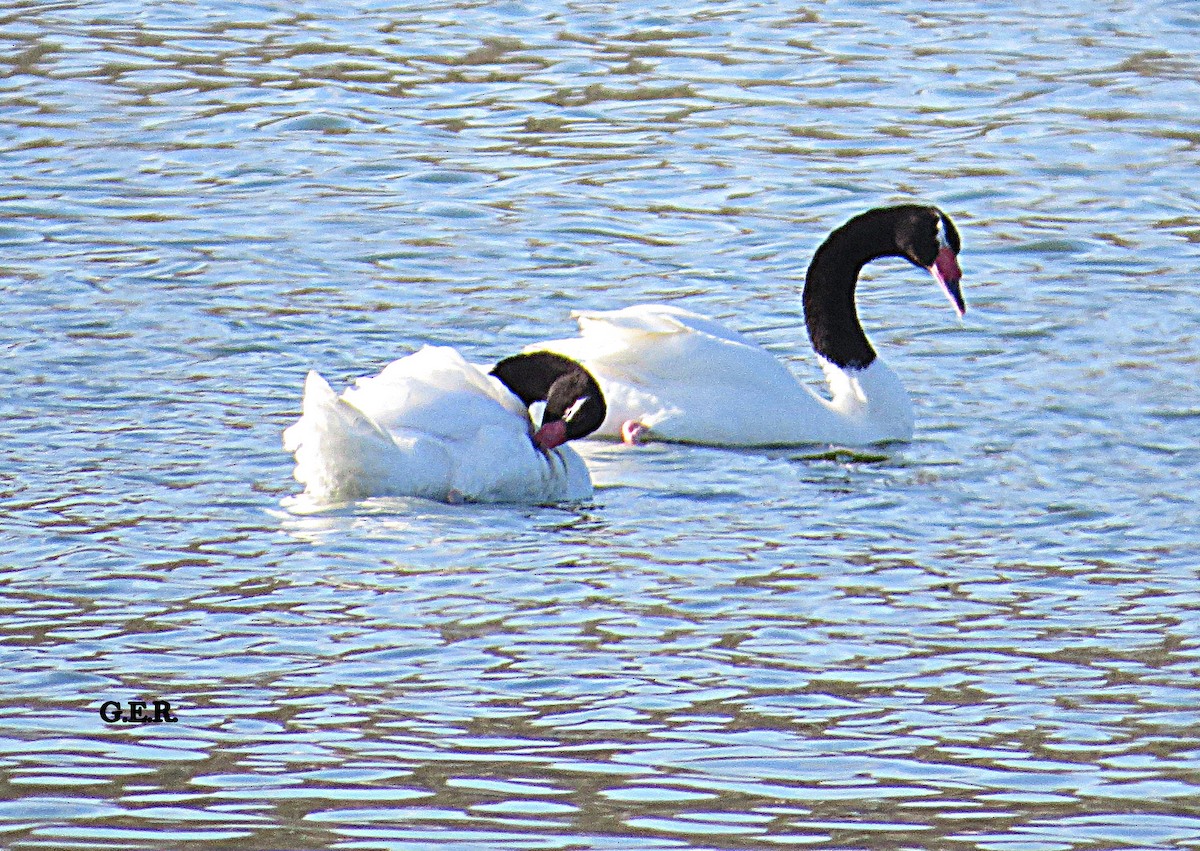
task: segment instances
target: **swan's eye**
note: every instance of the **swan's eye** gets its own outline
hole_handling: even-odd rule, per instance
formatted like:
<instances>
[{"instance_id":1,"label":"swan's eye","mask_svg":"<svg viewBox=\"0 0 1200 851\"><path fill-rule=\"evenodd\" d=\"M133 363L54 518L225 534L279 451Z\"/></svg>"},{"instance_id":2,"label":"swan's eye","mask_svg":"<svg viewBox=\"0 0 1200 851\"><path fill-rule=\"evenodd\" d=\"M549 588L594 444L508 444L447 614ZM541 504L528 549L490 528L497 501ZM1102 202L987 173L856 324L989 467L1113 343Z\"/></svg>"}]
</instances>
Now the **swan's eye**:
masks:
<instances>
[{"instance_id":1,"label":"swan's eye","mask_svg":"<svg viewBox=\"0 0 1200 851\"><path fill-rule=\"evenodd\" d=\"M582 406L591 397L584 396L575 400L564 412L562 417L563 421L568 422L576 415Z\"/></svg>"}]
</instances>

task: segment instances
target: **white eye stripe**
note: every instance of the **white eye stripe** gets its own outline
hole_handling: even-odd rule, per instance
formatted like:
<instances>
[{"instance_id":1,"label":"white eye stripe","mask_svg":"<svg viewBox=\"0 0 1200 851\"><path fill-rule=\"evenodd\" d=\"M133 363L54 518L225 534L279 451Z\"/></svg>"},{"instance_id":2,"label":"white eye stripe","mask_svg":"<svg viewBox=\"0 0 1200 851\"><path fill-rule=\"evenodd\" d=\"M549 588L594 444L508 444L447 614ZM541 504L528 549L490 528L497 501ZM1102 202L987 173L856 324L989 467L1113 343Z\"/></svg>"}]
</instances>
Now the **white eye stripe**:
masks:
<instances>
[{"instance_id":1,"label":"white eye stripe","mask_svg":"<svg viewBox=\"0 0 1200 851\"><path fill-rule=\"evenodd\" d=\"M565 410L562 418L564 422L569 422L578 412L582 405L591 397L585 396L579 398L574 402Z\"/></svg>"},{"instance_id":2,"label":"white eye stripe","mask_svg":"<svg viewBox=\"0 0 1200 851\"><path fill-rule=\"evenodd\" d=\"M949 248L950 246L947 238L944 219L939 216L937 222L937 230L936 235L939 248Z\"/></svg>"}]
</instances>

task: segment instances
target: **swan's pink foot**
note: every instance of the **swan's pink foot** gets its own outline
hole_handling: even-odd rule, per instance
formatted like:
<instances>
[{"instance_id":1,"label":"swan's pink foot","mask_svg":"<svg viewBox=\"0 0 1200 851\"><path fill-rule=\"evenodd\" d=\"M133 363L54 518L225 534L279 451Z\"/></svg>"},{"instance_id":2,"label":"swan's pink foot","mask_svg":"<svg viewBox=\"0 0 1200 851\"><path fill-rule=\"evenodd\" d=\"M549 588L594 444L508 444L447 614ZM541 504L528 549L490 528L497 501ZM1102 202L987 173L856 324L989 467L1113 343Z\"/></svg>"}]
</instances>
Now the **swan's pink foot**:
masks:
<instances>
[{"instance_id":1,"label":"swan's pink foot","mask_svg":"<svg viewBox=\"0 0 1200 851\"><path fill-rule=\"evenodd\" d=\"M639 445L645 441L645 437L649 430L646 426L634 420L630 420L623 423L621 430L621 434L623 442L628 445Z\"/></svg>"}]
</instances>

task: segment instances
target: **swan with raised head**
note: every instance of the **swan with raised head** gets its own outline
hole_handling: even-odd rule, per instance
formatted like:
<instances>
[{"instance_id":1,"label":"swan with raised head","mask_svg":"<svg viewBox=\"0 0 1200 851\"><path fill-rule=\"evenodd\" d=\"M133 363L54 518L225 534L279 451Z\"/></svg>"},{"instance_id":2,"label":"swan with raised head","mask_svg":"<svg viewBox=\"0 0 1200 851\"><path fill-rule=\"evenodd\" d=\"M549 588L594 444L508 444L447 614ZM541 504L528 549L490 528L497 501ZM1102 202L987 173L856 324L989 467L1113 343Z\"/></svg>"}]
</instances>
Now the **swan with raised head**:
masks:
<instances>
[{"instance_id":1,"label":"swan with raised head","mask_svg":"<svg viewBox=\"0 0 1200 851\"><path fill-rule=\"evenodd\" d=\"M594 378L576 362L557 354L536 351L503 359L490 370L470 364L453 348L428 346L387 366L377 376L360 378L339 396L315 370L306 376L301 419L284 431L284 448L296 457L295 477L309 498L324 503L378 496L413 496L449 502L513 502L536 503L581 500L592 495L591 479L582 458L564 442L589 434L604 420L606 408L602 393ZM528 408L536 402L545 402L539 428L533 425Z\"/></svg>"},{"instance_id":2,"label":"swan with raised head","mask_svg":"<svg viewBox=\"0 0 1200 851\"><path fill-rule=\"evenodd\" d=\"M609 412L596 435L622 438L631 443L653 440L724 446L761 446L815 443L863 444L912 438L913 414L908 394L896 375L878 358L861 326L854 301L860 269L877 258L898 256L930 271L944 290L960 317L965 313L957 257L962 243L952 220L935 206L903 205L869 210L834 230L817 249L808 268L803 294L806 328L830 388L831 399L811 391L767 351L744 336L698 314L671 305L640 305L613 311L572 313L580 325L580 337L538 344L530 349L558 352L581 363L600 383Z\"/></svg>"}]
</instances>

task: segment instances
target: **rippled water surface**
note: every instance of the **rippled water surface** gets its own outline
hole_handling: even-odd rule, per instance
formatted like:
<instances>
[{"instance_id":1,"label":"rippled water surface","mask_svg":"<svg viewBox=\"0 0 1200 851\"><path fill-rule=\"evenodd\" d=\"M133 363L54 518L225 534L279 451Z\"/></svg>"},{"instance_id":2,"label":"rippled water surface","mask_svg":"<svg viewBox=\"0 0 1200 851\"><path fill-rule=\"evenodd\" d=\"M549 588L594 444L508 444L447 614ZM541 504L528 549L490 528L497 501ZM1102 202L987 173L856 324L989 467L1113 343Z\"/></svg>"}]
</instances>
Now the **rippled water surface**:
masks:
<instances>
[{"instance_id":1,"label":"rippled water surface","mask_svg":"<svg viewBox=\"0 0 1200 851\"><path fill-rule=\"evenodd\" d=\"M0 501L0 843L12 849L617 849L926 848L1015 850L1200 847L1200 446L1200 12L1193 2L1003 3L436 3L9 0L0 13ZM749 332L815 383L797 292L811 251L832 227L867 207L915 198L940 204L960 225L969 313L959 324L927 275L897 260L872 265L860 288L860 310L878 349L912 390L918 421L913 442L854 452L826 446L764 452L585 443L598 494L587 506L509 508L376 500L305 516L286 507L297 490L279 432L296 417L306 369L343 383L431 341L485 363L571 329L569 310L668 300ZM178 723L104 724L101 703L169 699Z\"/></svg>"}]
</instances>

